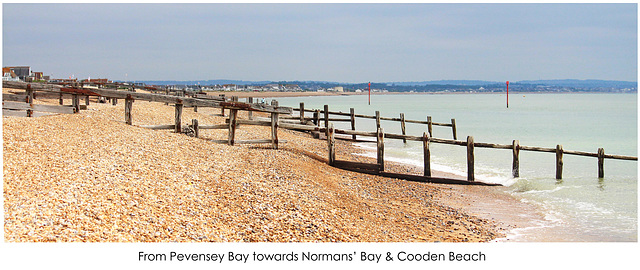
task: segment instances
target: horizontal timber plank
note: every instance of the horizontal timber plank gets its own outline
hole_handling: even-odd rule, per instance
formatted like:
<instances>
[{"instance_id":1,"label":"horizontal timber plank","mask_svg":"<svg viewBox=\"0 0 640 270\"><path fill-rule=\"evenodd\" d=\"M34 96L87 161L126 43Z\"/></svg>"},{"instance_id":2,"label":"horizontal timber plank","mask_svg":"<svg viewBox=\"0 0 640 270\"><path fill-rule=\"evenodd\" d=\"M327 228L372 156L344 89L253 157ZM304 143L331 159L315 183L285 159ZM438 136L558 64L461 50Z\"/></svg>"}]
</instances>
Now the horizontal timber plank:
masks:
<instances>
[{"instance_id":1,"label":"horizontal timber plank","mask_svg":"<svg viewBox=\"0 0 640 270\"><path fill-rule=\"evenodd\" d=\"M596 157L598 156L597 153L592 153L580 151L564 150L563 151L564 154L574 155L585 156Z\"/></svg>"},{"instance_id":2,"label":"horizontal timber plank","mask_svg":"<svg viewBox=\"0 0 640 270\"><path fill-rule=\"evenodd\" d=\"M474 147L488 148L503 149L512 149L514 145L498 144L486 143L474 142Z\"/></svg>"},{"instance_id":3,"label":"horizontal timber plank","mask_svg":"<svg viewBox=\"0 0 640 270\"><path fill-rule=\"evenodd\" d=\"M384 117L380 117L380 120L395 121L401 121L401 119L399 118L394 118Z\"/></svg>"},{"instance_id":4,"label":"horizontal timber plank","mask_svg":"<svg viewBox=\"0 0 640 270\"><path fill-rule=\"evenodd\" d=\"M27 117L27 112L23 110L15 110L3 109L2 111L2 115L5 116L23 117Z\"/></svg>"},{"instance_id":5,"label":"horizontal timber plank","mask_svg":"<svg viewBox=\"0 0 640 270\"><path fill-rule=\"evenodd\" d=\"M466 146L468 142L464 141L452 140L447 139L433 138L434 137L430 138L430 142L435 143L447 144L451 145L455 145Z\"/></svg>"},{"instance_id":6,"label":"horizontal timber plank","mask_svg":"<svg viewBox=\"0 0 640 270\"><path fill-rule=\"evenodd\" d=\"M156 130L169 129L175 129L175 125L168 124L170 125L142 125L139 127L150 129Z\"/></svg>"},{"instance_id":7,"label":"horizontal timber plank","mask_svg":"<svg viewBox=\"0 0 640 270\"><path fill-rule=\"evenodd\" d=\"M334 167L336 167L346 169L352 168L355 169L359 169L375 171L380 171L380 166L379 164L369 163L356 162L339 160L335 160L334 163Z\"/></svg>"},{"instance_id":8,"label":"horizontal timber plank","mask_svg":"<svg viewBox=\"0 0 640 270\"><path fill-rule=\"evenodd\" d=\"M195 98L204 99L215 100L222 101L226 100L224 98L219 96L215 96L203 94L195 94Z\"/></svg>"},{"instance_id":9,"label":"horizontal timber plank","mask_svg":"<svg viewBox=\"0 0 640 270\"><path fill-rule=\"evenodd\" d=\"M256 140L234 140L234 144L265 144L269 143L268 144L272 143L272 140L270 139L258 139ZM228 140L208 140L215 143L225 144L228 144ZM279 140L278 143L285 143L288 141L286 140Z\"/></svg>"},{"instance_id":10,"label":"horizontal timber plank","mask_svg":"<svg viewBox=\"0 0 640 270\"><path fill-rule=\"evenodd\" d=\"M168 95L115 90L107 89L84 89L66 88L56 85L37 83L31 83L31 88L35 90L45 90L45 89L61 91L67 93L76 93L84 95L102 96L106 97L123 99L130 98L137 100L178 104L182 104L186 106L214 107L243 110L277 113L290 114L293 108L287 107L279 107L263 104L235 102L227 102L212 100L208 100L185 97L180 97ZM12 82L11 87L25 89L28 84L23 82Z\"/></svg>"},{"instance_id":11,"label":"horizontal timber plank","mask_svg":"<svg viewBox=\"0 0 640 270\"><path fill-rule=\"evenodd\" d=\"M28 83L22 82L8 81L4 81L2 82L3 88L7 88L26 89L27 85L31 84L31 89L37 91L47 91L60 92L60 88L63 86L50 84L36 83Z\"/></svg>"},{"instance_id":12,"label":"horizontal timber plank","mask_svg":"<svg viewBox=\"0 0 640 270\"><path fill-rule=\"evenodd\" d=\"M368 132L349 130L345 130L335 129L335 133L338 134L356 135L368 137L376 137L378 133L374 132Z\"/></svg>"},{"instance_id":13,"label":"horizontal timber plank","mask_svg":"<svg viewBox=\"0 0 640 270\"><path fill-rule=\"evenodd\" d=\"M273 140L269 139L256 139L254 140L234 140L235 144L271 144ZM278 143L285 143L288 141L286 140L278 140Z\"/></svg>"},{"instance_id":14,"label":"horizontal timber plank","mask_svg":"<svg viewBox=\"0 0 640 270\"><path fill-rule=\"evenodd\" d=\"M331 122L349 122L352 120L350 119L333 118L329 118L328 121Z\"/></svg>"},{"instance_id":15,"label":"horizontal timber plank","mask_svg":"<svg viewBox=\"0 0 640 270\"><path fill-rule=\"evenodd\" d=\"M436 183L445 184L468 185L493 186L501 186L500 184L488 183L481 182L477 181L471 181L456 179L433 177L403 174L386 172L380 172L379 176L380 175L385 177L401 179L409 181L420 182Z\"/></svg>"},{"instance_id":16,"label":"horizontal timber plank","mask_svg":"<svg viewBox=\"0 0 640 270\"><path fill-rule=\"evenodd\" d=\"M266 122L268 121L253 120L237 119L236 122L238 124L248 125L267 126L271 126L271 121ZM226 119L225 122L228 123L230 119ZM228 124L227 127L228 129Z\"/></svg>"},{"instance_id":17,"label":"horizontal timber plank","mask_svg":"<svg viewBox=\"0 0 640 270\"><path fill-rule=\"evenodd\" d=\"M614 159L627 160L633 160L637 161L638 159L638 157L631 156L617 155L610 155L606 154L605 153L604 158Z\"/></svg>"},{"instance_id":18,"label":"horizontal timber plank","mask_svg":"<svg viewBox=\"0 0 640 270\"><path fill-rule=\"evenodd\" d=\"M27 95L25 94L20 95L16 94L11 94L3 93L2 96L2 100L5 101L11 101L22 102L26 102L27 98Z\"/></svg>"},{"instance_id":19,"label":"horizontal timber plank","mask_svg":"<svg viewBox=\"0 0 640 270\"><path fill-rule=\"evenodd\" d=\"M444 178L413 175L394 173L379 171L375 171L356 168L340 168L346 170L368 174L381 176L390 178L394 178L408 181L430 183L448 184L463 185L470 185L493 186L500 186L500 184L488 183L481 182L477 181L469 181L457 179Z\"/></svg>"},{"instance_id":20,"label":"horizontal timber plank","mask_svg":"<svg viewBox=\"0 0 640 270\"><path fill-rule=\"evenodd\" d=\"M284 123L280 123L277 125L281 128L297 130L310 131L325 132L326 130L326 128L312 125L304 125L296 124Z\"/></svg>"},{"instance_id":21,"label":"horizontal timber plank","mask_svg":"<svg viewBox=\"0 0 640 270\"><path fill-rule=\"evenodd\" d=\"M529 151L544 152L555 153L557 149L553 148L533 147L529 146L522 146L521 144L520 149L521 150Z\"/></svg>"},{"instance_id":22,"label":"horizontal timber plank","mask_svg":"<svg viewBox=\"0 0 640 270\"><path fill-rule=\"evenodd\" d=\"M26 103L22 102L3 101L3 109L31 110L41 112L57 113L68 114L74 114L74 108L70 107L53 105L33 104Z\"/></svg>"},{"instance_id":23,"label":"horizontal timber plank","mask_svg":"<svg viewBox=\"0 0 640 270\"><path fill-rule=\"evenodd\" d=\"M364 143L377 143L377 141L373 140L355 139L357 140L352 139L352 137L335 136L336 141L337 140L341 140L353 142Z\"/></svg>"},{"instance_id":24,"label":"horizontal timber plank","mask_svg":"<svg viewBox=\"0 0 640 270\"><path fill-rule=\"evenodd\" d=\"M23 110L13 110L3 109L3 116L25 117L28 117L27 111ZM46 116L54 115L56 114L45 113L47 112L33 112L31 116L31 117L35 117Z\"/></svg>"},{"instance_id":25,"label":"horizontal timber plank","mask_svg":"<svg viewBox=\"0 0 640 270\"><path fill-rule=\"evenodd\" d=\"M198 128L201 129L228 129L229 127L229 125L227 124L222 124L218 125L199 125Z\"/></svg>"}]
</instances>

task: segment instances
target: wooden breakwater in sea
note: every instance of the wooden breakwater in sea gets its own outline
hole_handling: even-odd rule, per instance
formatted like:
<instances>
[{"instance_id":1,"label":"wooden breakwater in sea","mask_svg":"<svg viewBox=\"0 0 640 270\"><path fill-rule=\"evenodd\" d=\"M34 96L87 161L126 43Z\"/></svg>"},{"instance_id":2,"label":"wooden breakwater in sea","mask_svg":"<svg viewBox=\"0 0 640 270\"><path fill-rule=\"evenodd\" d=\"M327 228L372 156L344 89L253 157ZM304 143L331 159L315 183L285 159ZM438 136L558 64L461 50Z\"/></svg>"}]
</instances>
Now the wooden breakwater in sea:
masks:
<instances>
[{"instance_id":1,"label":"wooden breakwater in sea","mask_svg":"<svg viewBox=\"0 0 640 270\"><path fill-rule=\"evenodd\" d=\"M637 161L637 157L629 156L605 154L604 149L600 148L595 153L566 150L560 144L553 148L526 146L520 145L516 139L510 144L502 144L475 142L472 136L468 136L465 141L457 140L455 119L451 119L451 123L436 123L428 116L426 121L405 119L402 113L399 118L381 117L380 112L370 115L355 114L353 107L349 113L330 111L327 104L323 109L306 109L301 102L299 108L282 107L274 100L271 105L254 103L252 98L247 98L246 102L240 102L237 97L227 98L223 96L208 96L202 93L189 96L183 91L176 91L167 96L168 90L154 90L164 94L136 92L135 85L124 90L100 88L87 88L76 85L69 86L33 83L29 84L20 82L4 82L4 86L12 88L25 89L24 94L3 94L3 115L17 115L32 116L34 111L44 111L58 113L76 113L89 105L89 96L95 96L99 102L110 102L115 106L118 99L125 99L125 123L132 125L132 108L134 99L169 104L175 107L175 123L166 125L144 126L153 129L172 129L176 132L183 132L182 111L185 106L192 107L197 111L197 107L211 107L220 108L223 116L225 109L230 110L226 124L209 126L199 125L197 119L193 119L188 126L198 138L200 129L228 129L228 140L214 141L231 145L249 143L270 143L276 150L279 143L285 143L278 140L278 129L282 128L315 133L317 138L327 139L328 165L349 170L415 181L457 184L487 184L475 181L475 148L486 148L511 150L513 154L512 172L514 177L519 177L519 151L528 151L556 153L556 179L562 179L563 155L577 155L597 158L598 177L604 178L604 159L616 159ZM396 139L406 141L423 141L424 157L424 175L410 175L385 172L384 163L384 139ZM467 148L467 181L462 180L431 177L431 151L430 145L434 143L456 145ZM336 134L350 135L352 138L341 138L358 142L358 136L376 138L377 154L376 163L364 163L336 160L335 144ZM239 141L235 139L236 129L241 125L271 126L271 138L267 139ZM356 126L356 118L376 119L376 131L357 131ZM60 99L60 106L43 105L33 104L37 92L42 92L44 97L56 97ZM405 135L405 123L424 124L427 130L420 136ZM384 133L379 121L394 121L400 123L402 134ZM451 127L453 139L433 138L432 133L433 126ZM332 122L351 122L351 129L334 129ZM253 117L251 111L269 113L270 118ZM247 111L248 119L240 119L237 111ZM71 106L64 106L63 97L72 99ZM85 106L80 105L80 98L85 99ZM306 112L314 113L312 117L306 117ZM294 109L299 112L297 116L293 115ZM149 92L148 88L138 88Z\"/></svg>"},{"instance_id":2,"label":"wooden breakwater in sea","mask_svg":"<svg viewBox=\"0 0 640 270\"><path fill-rule=\"evenodd\" d=\"M512 175L515 179L520 176L520 151L556 153L556 179L562 179L563 171L564 155L571 155L591 157L597 157L598 177L604 179L604 159L628 160L637 161L637 157L620 155L606 154L603 148L598 148L596 152L591 152L564 150L562 145L558 144L555 148L551 148L520 145L518 140L513 140L511 144L503 144L475 142L473 136L468 136L465 141L457 140L456 125L455 119L451 119L451 123L438 123L432 122L431 117L427 115L427 121L406 120L403 113L399 118L380 117L380 112L376 111L374 116L360 115L354 114L354 109L350 107L350 113L332 112L328 110L328 105L324 105L324 110L312 110L304 109L304 103L300 103L299 118L301 123L305 122L304 112L314 112L314 121L317 125L319 121L318 115L323 113L324 127L314 131L326 132L329 143L329 163L335 166L340 167L365 171L384 171L384 138L404 140L405 144L407 140L423 142L424 156L424 176L431 177L431 151L429 145L433 143L445 144L462 146L467 148L467 181L475 181L475 148L505 149L513 152ZM356 135L376 138L377 148L377 164L361 164L345 161L335 160L334 134L346 134L354 136L352 140L356 141ZM376 119L376 131L364 132L355 130L355 117ZM405 132L405 123L427 124L427 131L421 136L408 136ZM434 138L432 129L434 125L452 127L453 139ZM384 133L380 124L381 120L400 122L402 134ZM351 121L351 130L344 130L332 128L330 123L336 121ZM328 115L349 116L349 119L333 119Z\"/></svg>"}]
</instances>

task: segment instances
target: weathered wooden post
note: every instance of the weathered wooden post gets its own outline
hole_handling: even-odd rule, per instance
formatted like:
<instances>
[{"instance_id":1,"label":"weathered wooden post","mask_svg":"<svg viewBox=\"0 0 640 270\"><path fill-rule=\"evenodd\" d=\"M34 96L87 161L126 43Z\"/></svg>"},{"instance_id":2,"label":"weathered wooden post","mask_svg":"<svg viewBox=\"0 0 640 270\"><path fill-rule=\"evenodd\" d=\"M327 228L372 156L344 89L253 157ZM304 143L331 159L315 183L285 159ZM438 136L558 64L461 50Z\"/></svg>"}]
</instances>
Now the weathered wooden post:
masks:
<instances>
[{"instance_id":1,"label":"weathered wooden post","mask_svg":"<svg viewBox=\"0 0 640 270\"><path fill-rule=\"evenodd\" d=\"M248 111L248 118L249 120L253 120L253 118L252 111ZM249 104L253 104L253 97L248 97L248 102Z\"/></svg>"},{"instance_id":2,"label":"weathered wooden post","mask_svg":"<svg viewBox=\"0 0 640 270\"><path fill-rule=\"evenodd\" d=\"M119 99L115 98L111 98L112 104L113 106L117 105L117 100Z\"/></svg>"},{"instance_id":3,"label":"weathered wooden post","mask_svg":"<svg viewBox=\"0 0 640 270\"><path fill-rule=\"evenodd\" d=\"M181 126L182 128L181 121L182 117L183 105L182 103L179 103L175 104L175 132L177 133L181 133L182 131Z\"/></svg>"},{"instance_id":4,"label":"weathered wooden post","mask_svg":"<svg viewBox=\"0 0 640 270\"><path fill-rule=\"evenodd\" d=\"M598 148L597 154L598 162L598 177L600 178L604 178L604 159L605 153L603 148Z\"/></svg>"},{"instance_id":5,"label":"weathered wooden post","mask_svg":"<svg viewBox=\"0 0 640 270\"><path fill-rule=\"evenodd\" d=\"M221 116L224 116L225 114L225 108L223 107L221 107ZM226 98L224 94L220 94L219 96L221 97L223 102L226 101Z\"/></svg>"},{"instance_id":6,"label":"weathered wooden post","mask_svg":"<svg viewBox=\"0 0 640 270\"><path fill-rule=\"evenodd\" d=\"M305 114L304 109L304 102L300 102L299 109L300 109L299 114L301 124L304 124L305 123L304 114Z\"/></svg>"},{"instance_id":7,"label":"weathered wooden post","mask_svg":"<svg viewBox=\"0 0 640 270\"><path fill-rule=\"evenodd\" d=\"M90 105L89 95L86 95L85 98L85 105L88 106Z\"/></svg>"},{"instance_id":8,"label":"weathered wooden post","mask_svg":"<svg viewBox=\"0 0 640 270\"><path fill-rule=\"evenodd\" d=\"M64 105L63 95L61 92L59 95L59 105Z\"/></svg>"},{"instance_id":9,"label":"weathered wooden post","mask_svg":"<svg viewBox=\"0 0 640 270\"><path fill-rule=\"evenodd\" d=\"M329 116L328 105L324 105L324 126L326 129L325 135L326 135L328 139L328 132Z\"/></svg>"},{"instance_id":10,"label":"weathered wooden post","mask_svg":"<svg viewBox=\"0 0 640 270\"><path fill-rule=\"evenodd\" d=\"M424 157L424 176L429 177L431 176L430 161L430 150L429 146L430 138L426 132L423 132L423 137Z\"/></svg>"},{"instance_id":11,"label":"weathered wooden post","mask_svg":"<svg viewBox=\"0 0 640 270\"><path fill-rule=\"evenodd\" d=\"M354 108L350 108L350 114L351 130L354 131L356 130L355 119L355 112ZM352 135L352 140L356 141L355 140L357 139L355 134Z\"/></svg>"},{"instance_id":12,"label":"weathered wooden post","mask_svg":"<svg viewBox=\"0 0 640 270\"><path fill-rule=\"evenodd\" d=\"M520 150L519 141L517 140L513 140L512 145L513 159L512 170L512 174L514 178L518 178L519 176L519 154Z\"/></svg>"},{"instance_id":13,"label":"weathered wooden post","mask_svg":"<svg viewBox=\"0 0 640 270\"><path fill-rule=\"evenodd\" d=\"M272 145L274 149L278 149L278 133L277 133L279 117L279 113L271 113L271 127L272 141ZM279 104L279 102L275 100L272 100L271 105L277 107Z\"/></svg>"},{"instance_id":14,"label":"weathered wooden post","mask_svg":"<svg viewBox=\"0 0 640 270\"><path fill-rule=\"evenodd\" d=\"M170 95L170 91L169 88L166 88L165 90L165 94L168 95ZM167 103L165 103L165 105L170 105Z\"/></svg>"},{"instance_id":15,"label":"weathered wooden post","mask_svg":"<svg viewBox=\"0 0 640 270\"><path fill-rule=\"evenodd\" d=\"M456 123L455 119L451 119L451 121L453 137L454 140L457 140L457 134Z\"/></svg>"},{"instance_id":16,"label":"weathered wooden post","mask_svg":"<svg viewBox=\"0 0 640 270\"><path fill-rule=\"evenodd\" d=\"M194 136L195 138L199 138L199 124L197 119L192 119L192 127L194 131Z\"/></svg>"},{"instance_id":17,"label":"weathered wooden post","mask_svg":"<svg viewBox=\"0 0 640 270\"><path fill-rule=\"evenodd\" d=\"M79 102L79 98L78 94L73 94L72 103L72 107L74 107L76 113L78 113L80 111Z\"/></svg>"},{"instance_id":18,"label":"weathered wooden post","mask_svg":"<svg viewBox=\"0 0 640 270\"><path fill-rule=\"evenodd\" d=\"M332 167L335 163L335 137L334 126L332 122L329 126L328 130L329 132L329 136L327 140L328 144L328 156L329 154L328 160L328 164Z\"/></svg>"},{"instance_id":19,"label":"weathered wooden post","mask_svg":"<svg viewBox=\"0 0 640 270\"><path fill-rule=\"evenodd\" d=\"M128 96L125 100L125 123L129 125L132 125L132 108L133 100L132 98Z\"/></svg>"},{"instance_id":20,"label":"weathered wooden post","mask_svg":"<svg viewBox=\"0 0 640 270\"><path fill-rule=\"evenodd\" d=\"M380 113L379 111L375 111L376 125L376 129L380 129L381 126L380 121Z\"/></svg>"},{"instance_id":21,"label":"weathered wooden post","mask_svg":"<svg viewBox=\"0 0 640 270\"><path fill-rule=\"evenodd\" d=\"M430 137L433 137L432 128L432 118L431 116L427 116L427 118L428 132Z\"/></svg>"},{"instance_id":22,"label":"weathered wooden post","mask_svg":"<svg viewBox=\"0 0 640 270\"><path fill-rule=\"evenodd\" d=\"M381 171L384 171L384 136L383 129L378 127L377 132L377 162Z\"/></svg>"},{"instance_id":23,"label":"weathered wooden post","mask_svg":"<svg viewBox=\"0 0 640 270\"><path fill-rule=\"evenodd\" d=\"M237 109L230 109L229 116L229 128L228 141L229 145L234 145L235 143L235 135L237 119Z\"/></svg>"},{"instance_id":24,"label":"weathered wooden post","mask_svg":"<svg viewBox=\"0 0 640 270\"><path fill-rule=\"evenodd\" d=\"M403 136L407 135L406 134L405 123L405 117L404 113L400 113L401 130ZM407 144L405 143L407 142L406 138L403 137L403 143Z\"/></svg>"},{"instance_id":25,"label":"weathered wooden post","mask_svg":"<svg viewBox=\"0 0 640 270\"><path fill-rule=\"evenodd\" d=\"M562 145L557 145L556 148L556 179L562 179L563 161L563 149Z\"/></svg>"},{"instance_id":26,"label":"weathered wooden post","mask_svg":"<svg viewBox=\"0 0 640 270\"><path fill-rule=\"evenodd\" d=\"M320 122L319 117L319 110L316 109L314 113L314 120L313 120L315 125L318 126L319 126L319 120Z\"/></svg>"},{"instance_id":27,"label":"weathered wooden post","mask_svg":"<svg viewBox=\"0 0 640 270\"><path fill-rule=\"evenodd\" d=\"M467 161L468 173L467 171L468 177L468 181L475 181L474 172L474 141L472 136L468 136L467 139Z\"/></svg>"},{"instance_id":28,"label":"weathered wooden post","mask_svg":"<svg viewBox=\"0 0 640 270\"><path fill-rule=\"evenodd\" d=\"M34 92L32 88L31 89L31 84L27 84L26 92L27 98L26 103L33 104L34 94Z\"/></svg>"}]
</instances>

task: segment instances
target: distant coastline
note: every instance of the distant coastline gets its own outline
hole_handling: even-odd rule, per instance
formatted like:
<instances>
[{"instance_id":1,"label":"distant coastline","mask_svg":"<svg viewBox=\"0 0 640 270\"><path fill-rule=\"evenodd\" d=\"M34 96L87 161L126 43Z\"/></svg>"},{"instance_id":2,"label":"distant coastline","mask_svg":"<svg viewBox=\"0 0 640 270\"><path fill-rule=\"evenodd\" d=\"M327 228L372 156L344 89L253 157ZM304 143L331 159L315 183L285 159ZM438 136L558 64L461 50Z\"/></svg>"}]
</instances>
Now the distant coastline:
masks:
<instances>
[{"instance_id":1,"label":"distant coastline","mask_svg":"<svg viewBox=\"0 0 640 270\"><path fill-rule=\"evenodd\" d=\"M235 91L206 91L207 95L218 96L218 95L233 96L237 96L240 98L254 97L255 98L266 98L289 97L301 97L324 96L341 96L368 95L368 92L317 92L313 91L295 92L261 91L263 92ZM492 94L498 94L502 95L507 93L504 92L372 92L371 95L450 95L473 94L479 94L483 95ZM609 92L555 92L549 91L547 92L512 92L511 95L522 95L545 94L637 94L637 92L625 92L621 93Z\"/></svg>"}]
</instances>

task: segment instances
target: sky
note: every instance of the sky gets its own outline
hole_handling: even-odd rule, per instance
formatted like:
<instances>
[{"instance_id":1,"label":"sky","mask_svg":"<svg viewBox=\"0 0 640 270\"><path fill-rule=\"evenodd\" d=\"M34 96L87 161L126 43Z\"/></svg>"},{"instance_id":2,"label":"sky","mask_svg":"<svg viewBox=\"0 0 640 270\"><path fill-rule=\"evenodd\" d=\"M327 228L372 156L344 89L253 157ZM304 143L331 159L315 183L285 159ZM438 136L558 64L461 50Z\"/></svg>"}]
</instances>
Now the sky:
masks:
<instances>
[{"instance_id":1,"label":"sky","mask_svg":"<svg viewBox=\"0 0 640 270\"><path fill-rule=\"evenodd\" d=\"M308 80L352 83L445 80L469 80L512 81L546 79L591 79L637 81L637 24L637 4L302 4L29 4L3 3L2 8L2 66L27 65L54 78L106 78L114 80L195 80L226 79L255 81Z\"/></svg>"}]
</instances>

